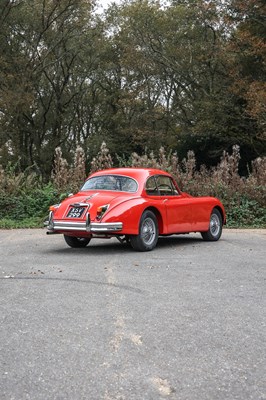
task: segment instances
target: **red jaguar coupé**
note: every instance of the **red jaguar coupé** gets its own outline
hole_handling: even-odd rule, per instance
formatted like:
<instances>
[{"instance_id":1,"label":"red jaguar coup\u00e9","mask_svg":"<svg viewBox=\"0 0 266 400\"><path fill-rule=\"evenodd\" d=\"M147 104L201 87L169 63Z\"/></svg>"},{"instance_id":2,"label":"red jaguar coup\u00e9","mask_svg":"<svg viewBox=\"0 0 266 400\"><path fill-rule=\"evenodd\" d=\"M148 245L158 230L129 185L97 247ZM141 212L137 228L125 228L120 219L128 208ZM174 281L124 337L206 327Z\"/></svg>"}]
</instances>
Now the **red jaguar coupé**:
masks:
<instances>
[{"instance_id":1,"label":"red jaguar coup\u00e9","mask_svg":"<svg viewBox=\"0 0 266 400\"><path fill-rule=\"evenodd\" d=\"M156 246L159 235L163 236L175 234L183 234L191 232L200 232L204 240L216 241L221 237L222 227L226 220L224 208L221 202L213 197L195 197L180 191L175 181L169 173L155 169L131 168L118 168L100 171L90 175L78 193L69 197L60 203L50 207L48 226L48 234L63 234L66 242L71 247L85 247L92 238L104 238L117 237L121 242L129 241L133 249L140 251L150 251Z\"/></svg>"}]
</instances>

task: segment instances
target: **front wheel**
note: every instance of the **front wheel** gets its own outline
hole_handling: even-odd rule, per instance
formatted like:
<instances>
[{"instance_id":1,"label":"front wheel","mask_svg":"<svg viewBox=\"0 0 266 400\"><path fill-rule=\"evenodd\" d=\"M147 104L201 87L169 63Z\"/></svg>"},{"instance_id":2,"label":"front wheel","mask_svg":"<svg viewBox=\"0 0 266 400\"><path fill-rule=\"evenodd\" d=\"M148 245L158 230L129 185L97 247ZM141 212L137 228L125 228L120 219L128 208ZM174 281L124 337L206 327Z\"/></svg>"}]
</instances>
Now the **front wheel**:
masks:
<instances>
[{"instance_id":1,"label":"front wheel","mask_svg":"<svg viewBox=\"0 0 266 400\"><path fill-rule=\"evenodd\" d=\"M216 241L220 239L222 232L222 217L220 212L216 209L214 209L211 214L210 219L209 230L206 232L201 232L202 238L206 241Z\"/></svg>"},{"instance_id":2,"label":"front wheel","mask_svg":"<svg viewBox=\"0 0 266 400\"><path fill-rule=\"evenodd\" d=\"M148 210L143 213L140 221L139 230L139 234L130 236L130 241L131 245L135 250L140 251L148 251L152 250L156 246L158 239L158 222L156 217L153 212Z\"/></svg>"},{"instance_id":3,"label":"front wheel","mask_svg":"<svg viewBox=\"0 0 266 400\"><path fill-rule=\"evenodd\" d=\"M75 237L64 235L64 238L66 242L68 245L69 246L73 248L79 248L86 247L90 241L91 239L92 238Z\"/></svg>"}]
</instances>

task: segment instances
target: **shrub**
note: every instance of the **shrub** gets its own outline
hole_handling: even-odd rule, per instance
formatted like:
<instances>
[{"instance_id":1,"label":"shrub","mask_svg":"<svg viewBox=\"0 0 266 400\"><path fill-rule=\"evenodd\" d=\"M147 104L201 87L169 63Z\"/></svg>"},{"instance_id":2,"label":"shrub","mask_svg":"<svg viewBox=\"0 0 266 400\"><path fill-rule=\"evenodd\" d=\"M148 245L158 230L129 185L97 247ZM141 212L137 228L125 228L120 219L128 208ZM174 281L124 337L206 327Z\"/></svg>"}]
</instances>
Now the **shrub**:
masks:
<instances>
[{"instance_id":1,"label":"shrub","mask_svg":"<svg viewBox=\"0 0 266 400\"><path fill-rule=\"evenodd\" d=\"M35 218L40 219L44 218L48 211L50 205L57 201L58 196L57 192L50 183L42 188L32 189L30 193L29 191L22 193L18 194L0 193L0 220L10 219L17 222L22 221L29 218Z\"/></svg>"},{"instance_id":2,"label":"shrub","mask_svg":"<svg viewBox=\"0 0 266 400\"><path fill-rule=\"evenodd\" d=\"M101 146L100 150L97 156L94 158L93 159L91 163L91 172L95 172L99 170L111 168L113 167L113 161L105 142L103 142Z\"/></svg>"},{"instance_id":3,"label":"shrub","mask_svg":"<svg viewBox=\"0 0 266 400\"><path fill-rule=\"evenodd\" d=\"M256 200L252 200L246 197L242 197L240 198L233 198L227 208L227 226L236 228L241 227L266 227L266 212L265 208L260 205Z\"/></svg>"},{"instance_id":4,"label":"shrub","mask_svg":"<svg viewBox=\"0 0 266 400\"><path fill-rule=\"evenodd\" d=\"M219 164L215 167L209 169L203 165L197 170L194 152L189 151L186 158L180 161L175 153L166 154L164 148L160 148L158 155L152 153L141 155L133 153L128 161L123 158L117 159L121 166L156 168L168 171L175 177L181 189L195 196L216 196L224 203L227 215L228 227L266 227L266 157L257 159L252 162L248 177L241 177L238 172L238 168L240 157L240 150L238 146L234 146L231 154L224 152ZM74 162L72 166L68 165L67 161L63 159L61 149L57 148L55 154L54 167L50 183L45 185L34 167L23 172L17 171L18 167L9 165L5 171L0 167L0 227L16 227L29 226L35 226L48 212L49 205L62 200L68 193L77 191L85 179L85 154L81 148L77 147L74 157ZM105 143L103 141L99 154L91 161L91 172L113 167L113 160Z\"/></svg>"}]
</instances>

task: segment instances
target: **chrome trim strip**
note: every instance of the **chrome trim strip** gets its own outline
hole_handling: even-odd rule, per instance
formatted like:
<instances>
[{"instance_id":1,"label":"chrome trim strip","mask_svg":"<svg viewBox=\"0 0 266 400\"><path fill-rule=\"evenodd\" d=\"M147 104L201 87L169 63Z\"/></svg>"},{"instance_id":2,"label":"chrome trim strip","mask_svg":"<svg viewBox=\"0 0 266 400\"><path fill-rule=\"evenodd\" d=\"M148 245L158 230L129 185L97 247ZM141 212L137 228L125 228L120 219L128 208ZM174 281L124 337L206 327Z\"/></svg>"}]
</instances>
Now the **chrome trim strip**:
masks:
<instances>
[{"instance_id":1,"label":"chrome trim strip","mask_svg":"<svg viewBox=\"0 0 266 400\"><path fill-rule=\"evenodd\" d=\"M69 205L72 207L87 207L91 206L87 203L77 202L78 203L73 203Z\"/></svg>"},{"instance_id":2,"label":"chrome trim strip","mask_svg":"<svg viewBox=\"0 0 266 400\"><path fill-rule=\"evenodd\" d=\"M86 227L86 231L89 232L90 230L90 215L89 212L86 216L86 221L85 225Z\"/></svg>"},{"instance_id":3,"label":"chrome trim strip","mask_svg":"<svg viewBox=\"0 0 266 400\"><path fill-rule=\"evenodd\" d=\"M54 221L54 229L61 229L61 227L64 229L85 230L85 222L72 222L58 221Z\"/></svg>"},{"instance_id":4,"label":"chrome trim strip","mask_svg":"<svg viewBox=\"0 0 266 400\"><path fill-rule=\"evenodd\" d=\"M54 229L53 218L53 213L51 210L49 213L47 228L48 230L52 230Z\"/></svg>"},{"instance_id":5,"label":"chrome trim strip","mask_svg":"<svg viewBox=\"0 0 266 400\"><path fill-rule=\"evenodd\" d=\"M68 221L58 221L54 220L53 222L53 226L49 225L47 230L56 231L60 230L65 231L77 231L98 232L96 233L103 232L110 232L119 231L123 229L123 223L121 222L105 223L98 222L90 223L90 221L88 217L87 217L85 222L80 222L74 221L76 222Z\"/></svg>"},{"instance_id":6,"label":"chrome trim strip","mask_svg":"<svg viewBox=\"0 0 266 400\"><path fill-rule=\"evenodd\" d=\"M90 229L91 231L100 232L114 231L118 231L123 229L123 223L121 222L115 222L113 223L91 223L90 225Z\"/></svg>"}]
</instances>

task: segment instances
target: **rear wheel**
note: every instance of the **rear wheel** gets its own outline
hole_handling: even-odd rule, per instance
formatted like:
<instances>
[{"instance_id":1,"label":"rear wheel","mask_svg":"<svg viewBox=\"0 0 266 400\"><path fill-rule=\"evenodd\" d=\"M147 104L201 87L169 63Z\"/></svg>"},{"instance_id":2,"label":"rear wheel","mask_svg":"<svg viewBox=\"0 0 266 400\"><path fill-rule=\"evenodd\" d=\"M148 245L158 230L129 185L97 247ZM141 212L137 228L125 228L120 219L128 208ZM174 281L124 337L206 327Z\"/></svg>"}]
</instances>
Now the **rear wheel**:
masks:
<instances>
[{"instance_id":1,"label":"rear wheel","mask_svg":"<svg viewBox=\"0 0 266 400\"><path fill-rule=\"evenodd\" d=\"M66 242L68 245L69 246L73 248L79 248L86 247L90 241L92 239L90 238L75 237L64 235L64 238Z\"/></svg>"},{"instance_id":2,"label":"rear wheel","mask_svg":"<svg viewBox=\"0 0 266 400\"><path fill-rule=\"evenodd\" d=\"M140 221L139 230L139 234L130 237L130 241L131 245L135 250L140 251L149 251L153 249L156 245L158 240L158 222L156 217L153 212L148 210L143 213Z\"/></svg>"},{"instance_id":3,"label":"rear wheel","mask_svg":"<svg viewBox=\"0 0 266 400\"><path fill-rule=\"evenodd\" d=\"M215 208L212 212L210 219L209 230L206 232L201 232L202 238L206 241L216 241L220 239L222 232L222 217L220 212L216 209Z\"/></svg>"}]
</instances>

